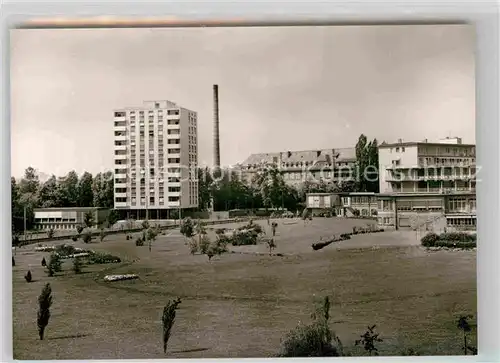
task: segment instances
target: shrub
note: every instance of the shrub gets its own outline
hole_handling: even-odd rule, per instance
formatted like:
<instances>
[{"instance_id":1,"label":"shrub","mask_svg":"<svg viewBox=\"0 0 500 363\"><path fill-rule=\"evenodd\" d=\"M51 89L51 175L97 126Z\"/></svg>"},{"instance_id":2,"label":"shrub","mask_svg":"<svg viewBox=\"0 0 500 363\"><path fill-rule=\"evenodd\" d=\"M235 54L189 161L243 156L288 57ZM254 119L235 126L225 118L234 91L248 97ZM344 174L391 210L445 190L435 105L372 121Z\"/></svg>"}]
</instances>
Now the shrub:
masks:
<instances>
[{"instance_id":1,"label":"shrub","mask_svg":"<svg viewBox=\"0 0 500 363\"><path fill-rule=\"evenodd\" d=\"M144 246L144 240L140 237L138 237L135 242L135 245L138 246Z\"/></svg>"},{"instance_id":2,"label":"shrub","mask_svg":"<svg viewBox=\"0 0 500 363\"><path fill-rule=\"evenodd\" d=\"M78 237L77 236L73 236L71 237L72 241L76 242L78 239Z\"/></svg>"},{"instance_id":3,"label":"shrub","mask_svg":"<svg viewBox=\"0 0 500 363\"><path fill-rule=\"evenodd\" d=\"M119 263L122 261L119 257L109 254L98 252L92 252L88 257L88 263L91 264L100 264L115 263Z\"/></svg>"},{"instance_id":4,"label":"shrub","mask_svg":"<svg viewBox=\"0 0 500 363\"><path fill-rule=\"evenodd\" d=\"M351 239L351 235L348 233L343 233L345 234L341 234L340 237L343 240L347 240Z\"/></svg>"},{"instance_id":5,"label":"shrub","mask_svg":"<svg viewBox=\"0 0 500 363\"><path fill-rule=\"evenodd\" d=\"M187 238L191 238L194 234L194 224L191 218L188 217L184 219L181 225L180 230L181 234Z\"/></svg>"},{"instance_id":6,"label":"shrub","mask_svg":"<svg viewBox=\"0 0 500 363\"><path fill-rule=\"evenodd\" d=\"M272 238L267 241L267 243L269 248L269 252L270 256L272 254L272 250L276 248L277 247L275 243L273 238Z\"/></svg>"},{"instance_id":7,"label":"shrub","mask_svg":"<svg viewBox=\"0 0 500 363\"><path fill-rule=\"evenodd\" d=\"M150 225L148 221L146 220L144 220L141 225L142 225L142 228L146 230L150 227Z\"/></svg>"},{"instance_id":8,"label":"shrub","mask_svg":"<svg viewBox=\"0 0 500 363\"><path fill-rule=\"evenodd\" d=\"M374 331L376 327L376 325L372 325L374 326L368 327L366 332L362 335L361 334L361 339L355 341L355 345L362 345L364 349L364 350L368 352L370 356L374 355L378 355L378 350L375 345L375 343L384 341L380 337L379 339L379 334Z\"/></svg>"},{"instance_id":9,"label":"shrub","mask_svg":"<svg viewBox=\"0 0 500 363\"><path fill-rule=\"evenodd\" d=\"M329 317L329 311L330 305L328 297L324 297L322 306L318 308L312 316L313 322L308 325L300 325L296 328L287 334L282 343L281 351L279 354L280 357L317 357L338 356L342 356L342 345L340 341L330 329L328 325Z\"/></svg>"},{"instance_id":10,"label":"shrub","mask_svg":"<svg viewBox=\"0 0 500 363\"><path fill-rule=\"evenodd\" d=\"M48 273L50 277L54 276L55 273L63 271L62 270L62 264L60 256L56 253L52 253L47 267L48 269Z\"/></svg>"},{"instance_id":11,"label":"shrub","mask_svg":"<svg viewBox=\"0 0 500 363\"><path fill-rule=\"evenodd\" d=\"M47 283L44 287L38 299L39 309L37 315L37 326L40 340L43 340L45 330L49 322L50 316L50 308L52 304L52 299L50 283Z\"/></svg>"},{"instance_id":12,"label":"shrub","mask_svg":"<svg viewBox=\"0 0 500 363\"><path fill-rule=\"evenodd\" d=\"M24 277L25 279L28 283L32 282L32 275L30 270L28 270L28 271Z\"/></svg>"},{"instance_id":13,"label":"shrub","mask_svg":"<svg viewBox=\"0 0 500 363\"><path fill-rule=\"evenodd\" d=\"M12 266L14 267L16 265L14 256L12 256Z\"/></svg>"},{"instance_id":14,"label":"shrub","mask_svg":"<svg viewBox=\"0 0 500 363\"><path fill-rule=\"evenodd\" d=\"M477 238L475 234L471 234L462 232L453 232L451 233L443 233L439 236L439 240L443 241L458 242L476 242Z\"/></svg>"},{"instance_id":15,"label":"shrub","mask_svg":"<svg viewBox=\"0 0 500 363\"><path fill-rule=\"evenodd\" d=\"M199 251L199 249L197 241L193 238L191 238L188 242L188 246L190 250L190 253L193 255Z\"/></svg>"},{"instance_id":16,"label":"shrub","mask_svg":"<svg viewBox=\"0 0 500 363\"><path fill-rule=\"evenodd\" d=\"M55 234L55 230L52 228L48 230L47 233L47 237L49 238L53 238Z\"/></svg>"},{"instance_id":17,"label":"shrub","mask_svg":"<svg viewBox=\"0 0 500 363\"><path fill-rule=\"evenodd\" d=\"M77 253L77 251L75 247L71 245L62 244L62 245L57 246L55 250L55 253L62 257L70 255Z\"/></svg>"},{"instance_id":18,"label":"shrub","mask_svg":"<svg viewBox=\"0 0 500 363\"><path fill-rule=\"evenodd\" d=\"M223 228L217 228L215 231L215 232L217 235L221 235L225 233L225 229Z\"/></svg>"},{"instance_id":19,"label":"shrub","mask_svg":"<svg viewBox=\"0 0 500 363\"><path fill-rule=\"evenodd\" d=\"M82 236L83 242L88 244L89 243L90 243L92 239L92 235L90 231L87 232Z\"/></svg>"},{"instance_id":20,"label":"shrub","mask_svg":"<svg viewBox=\"0 0 500 363\"><path fill-rule=\"evenodd\" d=\"M210 246L211 242L208 236L206 235L202 235L199 239L199 251L203 254L207 254L208 251Z\"/></svg>"},{"instance_id":21,"label":"shrub","mask_svg":"<svg viewBox=\"0 0 500 363\"><path fill-rule=\"evenodd\" d=\"M182 299L178 298L177 299L169 301L166 305L163 310L162 318L163 332L163 348L164 352L166 354L168 341L171 335L171 331L174 323L175 322L176 312L180 303Z\"/></svg>"},{"instance_id":22,"label":"shrub","mask_svg":"<svg viewBox=\"0 0 500 363\"><path fill-rule=\"evenodd\" d=\"M77 257L73 259L73 271L76 275L77 274L81 273L83 265L83 264L80 258Z\"/></svg>"},{"instance_id":23,"label":"shrub","mask_svg":"<svg viewBox=\"0 0 500 363\"><path fill-rule=\"evenodd\" d=\"M238 231L235 231L231 240L231 242L233 246L251 245L256 245L257 243L258 233L254 230L242 230Z\"/></svg>"},{"instance_id":24,"label":"shrub","mask_svg":"<svg viewBox=\"0 0 500 363\"><path fill-rule=\"evenodd\" d=\"M45 267L47 266L45 258L42 258L41 264L44 268Z\"/></svg>"},{"instance_id":25,"label":"shrub","mask_svg":"<svg viewBox=\"0 0 500 363\"><path fill-rule=\"evenodd\" d=\"M355 217L359 217L360 215L360 210L356 209L352 209L354 210L352 212Z\"/></svg>"},{"instance_id":26,"label":"shrub","mask_svg":"<svg viewBox=\"0 0 500 363\"><path fill-rule=\"evenodd\" d=\"M77 232L79 236L82 232L83 232L84 228L82 225L78 225L77 228Z\"/></svg>"}]
</instances>

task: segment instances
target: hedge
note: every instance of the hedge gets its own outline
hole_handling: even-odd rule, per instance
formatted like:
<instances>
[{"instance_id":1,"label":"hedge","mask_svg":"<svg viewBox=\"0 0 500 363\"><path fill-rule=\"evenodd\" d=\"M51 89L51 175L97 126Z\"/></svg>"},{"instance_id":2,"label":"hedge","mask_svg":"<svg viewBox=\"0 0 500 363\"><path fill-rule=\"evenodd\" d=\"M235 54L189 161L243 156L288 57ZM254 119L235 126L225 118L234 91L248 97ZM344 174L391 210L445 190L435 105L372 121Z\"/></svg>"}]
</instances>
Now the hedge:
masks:
<instances>
[{"instance_id":1,"label":"hedge","mask_svg":"<svg viewBox=\"0 0 500 363\"><path fill-rule=\"evenodd\" d=\"M471 249L477 247L477 238L476 234L472 234L461 232L455 232L451 233L443 233L439 235L433 233L429 233L421 239L421 245L425 247L443 247L452 248Z\"/></svg>"}]
</instances>

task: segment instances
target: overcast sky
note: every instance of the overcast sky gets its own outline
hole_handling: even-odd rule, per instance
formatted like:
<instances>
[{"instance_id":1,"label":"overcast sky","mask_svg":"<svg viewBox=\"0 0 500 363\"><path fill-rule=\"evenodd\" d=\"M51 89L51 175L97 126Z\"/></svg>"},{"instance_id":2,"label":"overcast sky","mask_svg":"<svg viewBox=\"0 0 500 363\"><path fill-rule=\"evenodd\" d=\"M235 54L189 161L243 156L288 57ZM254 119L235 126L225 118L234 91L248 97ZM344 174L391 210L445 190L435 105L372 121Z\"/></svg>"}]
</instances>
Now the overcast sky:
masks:
<instances>
[{"instance_id":1,"label":"overcast sky","mask_svg":"<svg viewBox=\"0 0 500 363\"><path fill-rule=\"evenodd\" d=\"M143 100L167 99L198 112L200 164L212 164L212 84L219 83L221 150L221 163L227 165L243 161L250 153L295 150L352 147L361 133L381 141L436 139L448 136L462 136L465 142L475 143L475 120L474 31L472 27L457 25L435 26L410 26L225 28L13 30L11 36L12 174L19 177L29 165L46 173L63 175L71 170L96 172L113 169L113 108L141 106Z\"/></svg>"}]
</instances>

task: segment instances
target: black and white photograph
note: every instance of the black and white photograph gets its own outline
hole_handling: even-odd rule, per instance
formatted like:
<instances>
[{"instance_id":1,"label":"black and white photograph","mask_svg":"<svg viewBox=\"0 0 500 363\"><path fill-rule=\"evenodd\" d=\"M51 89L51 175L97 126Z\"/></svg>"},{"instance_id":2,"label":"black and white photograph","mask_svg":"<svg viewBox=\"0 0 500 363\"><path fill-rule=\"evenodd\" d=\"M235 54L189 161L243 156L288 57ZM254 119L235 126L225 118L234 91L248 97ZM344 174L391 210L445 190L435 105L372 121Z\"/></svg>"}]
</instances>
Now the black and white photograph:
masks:
<instances>
[{"instance_id":1,"label":"black and white photograph","mask_svg":"<svg viewBox=\"0 0 500 363\"><path fill-rule=\"evenodd\" d=\"M15 360L51 360L417 356L450 356L477 355L477 340L476 191L481 183L481 168L476 162L475 27L469 24L223 26L10 29L10 80L13 352Z\"/></svg>"}]
</instances>

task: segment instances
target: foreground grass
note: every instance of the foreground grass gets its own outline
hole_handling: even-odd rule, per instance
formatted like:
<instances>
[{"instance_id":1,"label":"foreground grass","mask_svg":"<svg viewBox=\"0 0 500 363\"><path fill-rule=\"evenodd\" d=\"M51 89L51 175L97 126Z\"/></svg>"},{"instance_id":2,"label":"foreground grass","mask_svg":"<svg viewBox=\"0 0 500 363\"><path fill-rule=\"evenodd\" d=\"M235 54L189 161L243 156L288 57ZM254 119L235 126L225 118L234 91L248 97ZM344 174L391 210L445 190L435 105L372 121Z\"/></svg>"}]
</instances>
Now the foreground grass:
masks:
<instances>
[{"instance_id":1,"label":"foreground grass","mask_svg":"<svg viewBox=\"0 0 500 363\"><path fill-rule=\"evenodd\" d=\"M175 232L170 236L163 236L154 242L152 254L147 247L136 247L132 241L126 241L120 236L87 247L116 254L128 261L122 264L86 267L81 275L71 274L69 261L64 267L65 275L48 278L39 264L43 254L26 251L18 252L13 274L14 300L14 359L58 359L163 358L161 339L161 311L168 299L174 296L183 297L182 307L178 312L169 347L168 356L182 358L215 357L264 357L278 353L281 338L300 321L308 322L313 295L331 297L332 328L347 347L351 347L368 324L376 324L384 342L379 345L380 355L399 355L404 348L411 348L428 355L461 354L461 333L455 326L459 314L476 314L476 267L475 252L426 252L413 243L397 242L394 234L368 235L358 236L335 247L330 246L320 251L312 251L310 244L322 235L353 227L332 221L314 220L311 226L295 225L278 227L277 252L286 252L284 257L257 256L248 254L226 254L209 262L206 256L191 256L182 236ZM36 339L36 299L42 287L47 281L51 282L54 298L51 319L43 343ZM140 280L109 283L102 283L103 269L117 273L138 273ZM34 283L25 283L23 276L28 266L32 264ZM377 249L362 249L379 241L381 247ZM355 354L363 354L360 350L350 349ZM246 246L235 250L250 250ZM471 343L475 344L475 336L471 336Z\"/></svg>"}]
</instances>

